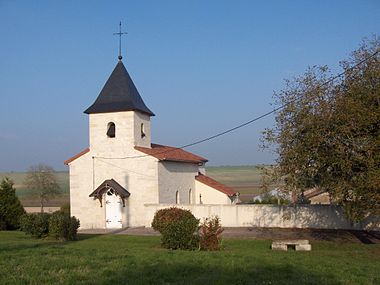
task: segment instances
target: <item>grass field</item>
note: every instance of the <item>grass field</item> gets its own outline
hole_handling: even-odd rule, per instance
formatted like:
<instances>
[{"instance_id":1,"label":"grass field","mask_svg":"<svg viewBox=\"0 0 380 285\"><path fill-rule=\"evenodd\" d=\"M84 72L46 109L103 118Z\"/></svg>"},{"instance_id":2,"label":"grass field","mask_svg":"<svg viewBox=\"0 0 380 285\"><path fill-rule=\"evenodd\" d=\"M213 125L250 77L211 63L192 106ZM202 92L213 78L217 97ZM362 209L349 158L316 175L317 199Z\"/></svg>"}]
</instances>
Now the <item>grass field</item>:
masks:
<instances>
[{"instance_id":1,"label":"grass field","mask_svg":"<svg viewBox=\"0 0 380 285\"><path fill-rule=\"evenodd\" d=\"M255 166L223 166L219 167L207 167L206 170L207 175L220 182L232 187L244 195L241 197L250 197L260 193L261 179L260 170ZM0 173L0 180L7 176L14 181L17 194L24 206L39 206L38 199L30 195L28 190L24 184L26 173L8 172L10 173ZM51 199L47 206L60 206L65 203L69 203L69 177L68 172L57 172L57 178L62 192L61 196Z\"/></svg>"},{"instance_id":2,"label":"grass field","mask_svg":"<svg viewBox=\"0 0 380 285\"><path fill-rule=\"evenodd\" d=\"M380 284L380 245L371 245L325 242L314 242L312 252L274 252L269 249L270 241L227 239L223 241L224 250L218 252L178 251L166 250L159 247L159 237L151 237L116 235L107 235L99 236L81 235L79 241L66 243L46 240L36 240L28 237L21 232L0 232L0 284L203 284Z\"/></svg>"},{"instance_id":3,"label":"grass field","mask_svg":"<svg viewBox=\"0 0 380 285\"><path fill-rule=\"evenodd\" d=\"M206 174L216 180L220 182L233 188L239 192L244 195L249 194L255 195L260 194L262 182L260 169L256 166L222 166L218 167L206 167Z\"/></svg>"}]
</instances>

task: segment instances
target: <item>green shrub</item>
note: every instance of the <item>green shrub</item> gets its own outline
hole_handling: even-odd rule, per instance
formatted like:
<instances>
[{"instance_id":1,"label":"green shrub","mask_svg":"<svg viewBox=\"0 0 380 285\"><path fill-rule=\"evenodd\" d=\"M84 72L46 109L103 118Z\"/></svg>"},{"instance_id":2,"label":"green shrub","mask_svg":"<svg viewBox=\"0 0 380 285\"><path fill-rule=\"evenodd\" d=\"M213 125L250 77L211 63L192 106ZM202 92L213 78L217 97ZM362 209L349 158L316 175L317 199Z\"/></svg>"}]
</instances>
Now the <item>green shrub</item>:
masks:
<instances>
[{"instance_id":1,"label":"green shrub","mask_svg":"<svg viewBox=\"0 0 380 285\"><path fill-rule=\"evenodd\" d=\"M3 228L5 223L5 229L8 230L18 229L20 225L20 217L25 213L24 209L16 195L15 188L13 187L13 183L9 178L4 178L0 184L0 220Z\"/></svg>"},{"instance_id":2,"label":"green shrub","mask_svg":"<svg viewBox=\"0 0 380 285\"><path fill-rule=\"evenodd\" d=\"M218 216L213 216L215 217L207 218L201 223L199 231L200 235L200 249L203 250L220 250L221 246L221 242L222 240L221 235L223 231L223 229L221 225L220 220Z\"/></svg>"},{"instance_id":3,"label":"green shrub","mask_svg":"<svg viewBox=\"0 0 380 285\"><path fill-rule=\"evenodd\" d=\"M74 217L70 217L70 214L61 211L57 211L52 214L52 215L49 221L49 235L57 239L68 240L76 240L77 238L77 229L79 228L80 224L79 220Z\"/></svg>"},{"instance_id":4,"label":"green shrub","mask_svg":"<svg viewBox=\"0 0 380 285\"><path fill-rule=\"evenodd\" d=\"M160 232L162 236L161 241L163 247L171 249L195 249L199 247L199 236L197 235L199 220L194 217L192 213L188 210L172 207L173 208L162 209L156 212L153 220L152 225L153 229Z\"/></svg>"},{"instance_id":5,"label":"green shrub","mask_svg":"<svg viewBox=\"0 0 380 285\"><path fill-rule=\"evenodd\" d=\"M0 231L6 230L6 223L0 215Z\"/></svg>"},{"instance_id":6,"label":"green shrub","mask_svg":"<svg viewBox=\"0 0 380 285\"><path fill-rule=\"evenodd\" d=\"M31 214L24 214L20 219L20 226L21 230L25 232L25 233L37 238L47 237L49 230L49 219L51 215L52 214L44 213L33 213Z\"/></svg>"}]
</instances>

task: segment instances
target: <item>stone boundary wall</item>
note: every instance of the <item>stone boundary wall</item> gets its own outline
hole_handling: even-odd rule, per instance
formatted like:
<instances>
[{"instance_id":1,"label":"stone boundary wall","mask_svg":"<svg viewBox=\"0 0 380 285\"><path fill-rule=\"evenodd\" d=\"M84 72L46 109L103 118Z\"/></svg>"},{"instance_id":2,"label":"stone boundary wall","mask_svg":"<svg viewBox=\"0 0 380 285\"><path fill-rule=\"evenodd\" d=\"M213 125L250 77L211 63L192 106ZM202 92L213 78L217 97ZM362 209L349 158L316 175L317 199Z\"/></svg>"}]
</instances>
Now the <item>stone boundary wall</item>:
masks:
<instances>
[{"instance_id":1,"label":"stone boundary wall","mask_svg":"<svg viewBox=\"0 0 380 285\"><path fill-rule=\"evenodd\" d=\"M375 230L380 231L380 217L370 217L357 224L351 224L344 216L341 208L333 205L292 205L290 206L284 205L193 205L160 204L145 204L145 222L144 226L150 227L155 213L157 210L170 207L177 207L190 210L196 217L201 219L215 215L219 216L224 227L266 227L270 228L274 227L283 228L306 228L329 229L338 229Z\"/></svg>"},{"instance_id":2,"label":"stone boundary wall","mask_svg":"<svg viewBox=\"0 0 380 285\"><path fill-rule=\"evenodd\" d=\"M40 207L24 207L25 211L28 213L39 213L41 209ZM44 207L44 212L47 213L52 213L56 211L60 210L60 207Z\"/></svg>"}]
</instances>

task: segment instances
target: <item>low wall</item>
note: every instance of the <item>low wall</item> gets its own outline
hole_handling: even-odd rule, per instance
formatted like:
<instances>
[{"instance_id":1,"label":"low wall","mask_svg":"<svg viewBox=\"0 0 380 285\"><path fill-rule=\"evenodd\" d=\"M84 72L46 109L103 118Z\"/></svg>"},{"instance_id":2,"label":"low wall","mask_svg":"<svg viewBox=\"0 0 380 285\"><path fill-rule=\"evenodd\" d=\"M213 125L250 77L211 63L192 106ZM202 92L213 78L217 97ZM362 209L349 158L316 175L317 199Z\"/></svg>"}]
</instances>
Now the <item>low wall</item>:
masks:
<instances>
[{"instance_id":1,"label":"low wall","mask_svg":"<svg viewBox=\"0 0 380 285\"><path fill-rule=\"evenodd\" d=\"M145 226L150 227L155 213L157 210L170 207L177 207L190 210L196 217L201 219L215 215L219 217L224 227L268 227L291 228L308 228L331 229L357 229L380 230L380 217L368 218L357 224L352 225L344 216L341 208L333 205L294 205L290 206L280 205L192 205L155 204L145 204Z\"/></svg>"},{"instance_id":2,"label":"low wall","mask_svg":"<svg viewBox=\"0 0 380 285\"><path fill-rule=\"evenodd\" d=\"M24 207L25 211L28 213L37 213L41 211L41 207ZM60 210L60 207L44 207L44 212L46 213L50 213Z\"/></svg>"}]
</instances>

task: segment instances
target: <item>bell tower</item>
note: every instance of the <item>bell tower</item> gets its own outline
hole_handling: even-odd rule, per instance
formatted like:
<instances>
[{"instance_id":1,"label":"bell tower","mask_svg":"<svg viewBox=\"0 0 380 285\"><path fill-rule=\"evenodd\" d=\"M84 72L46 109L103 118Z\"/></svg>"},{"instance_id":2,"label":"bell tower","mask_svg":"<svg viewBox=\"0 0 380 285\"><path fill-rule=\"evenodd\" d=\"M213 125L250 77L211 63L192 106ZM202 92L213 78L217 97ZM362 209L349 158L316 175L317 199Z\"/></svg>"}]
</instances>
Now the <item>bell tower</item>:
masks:
<instances>
[{"instance_id":1,"label":"bell tower","mask_svg":"<svg viewBox=\"0 0 380 285\"><path fill-rule=\"evenodd\" d=\"M117 157L129 156L135 146L146 147L151 148L151 140L150 117L155 115L145 104L133 82L122 61L120 56L117 64L94 103L83 112L89 115L89 124L90 148L94 156Z\"/></svg>"}]
</instances>

